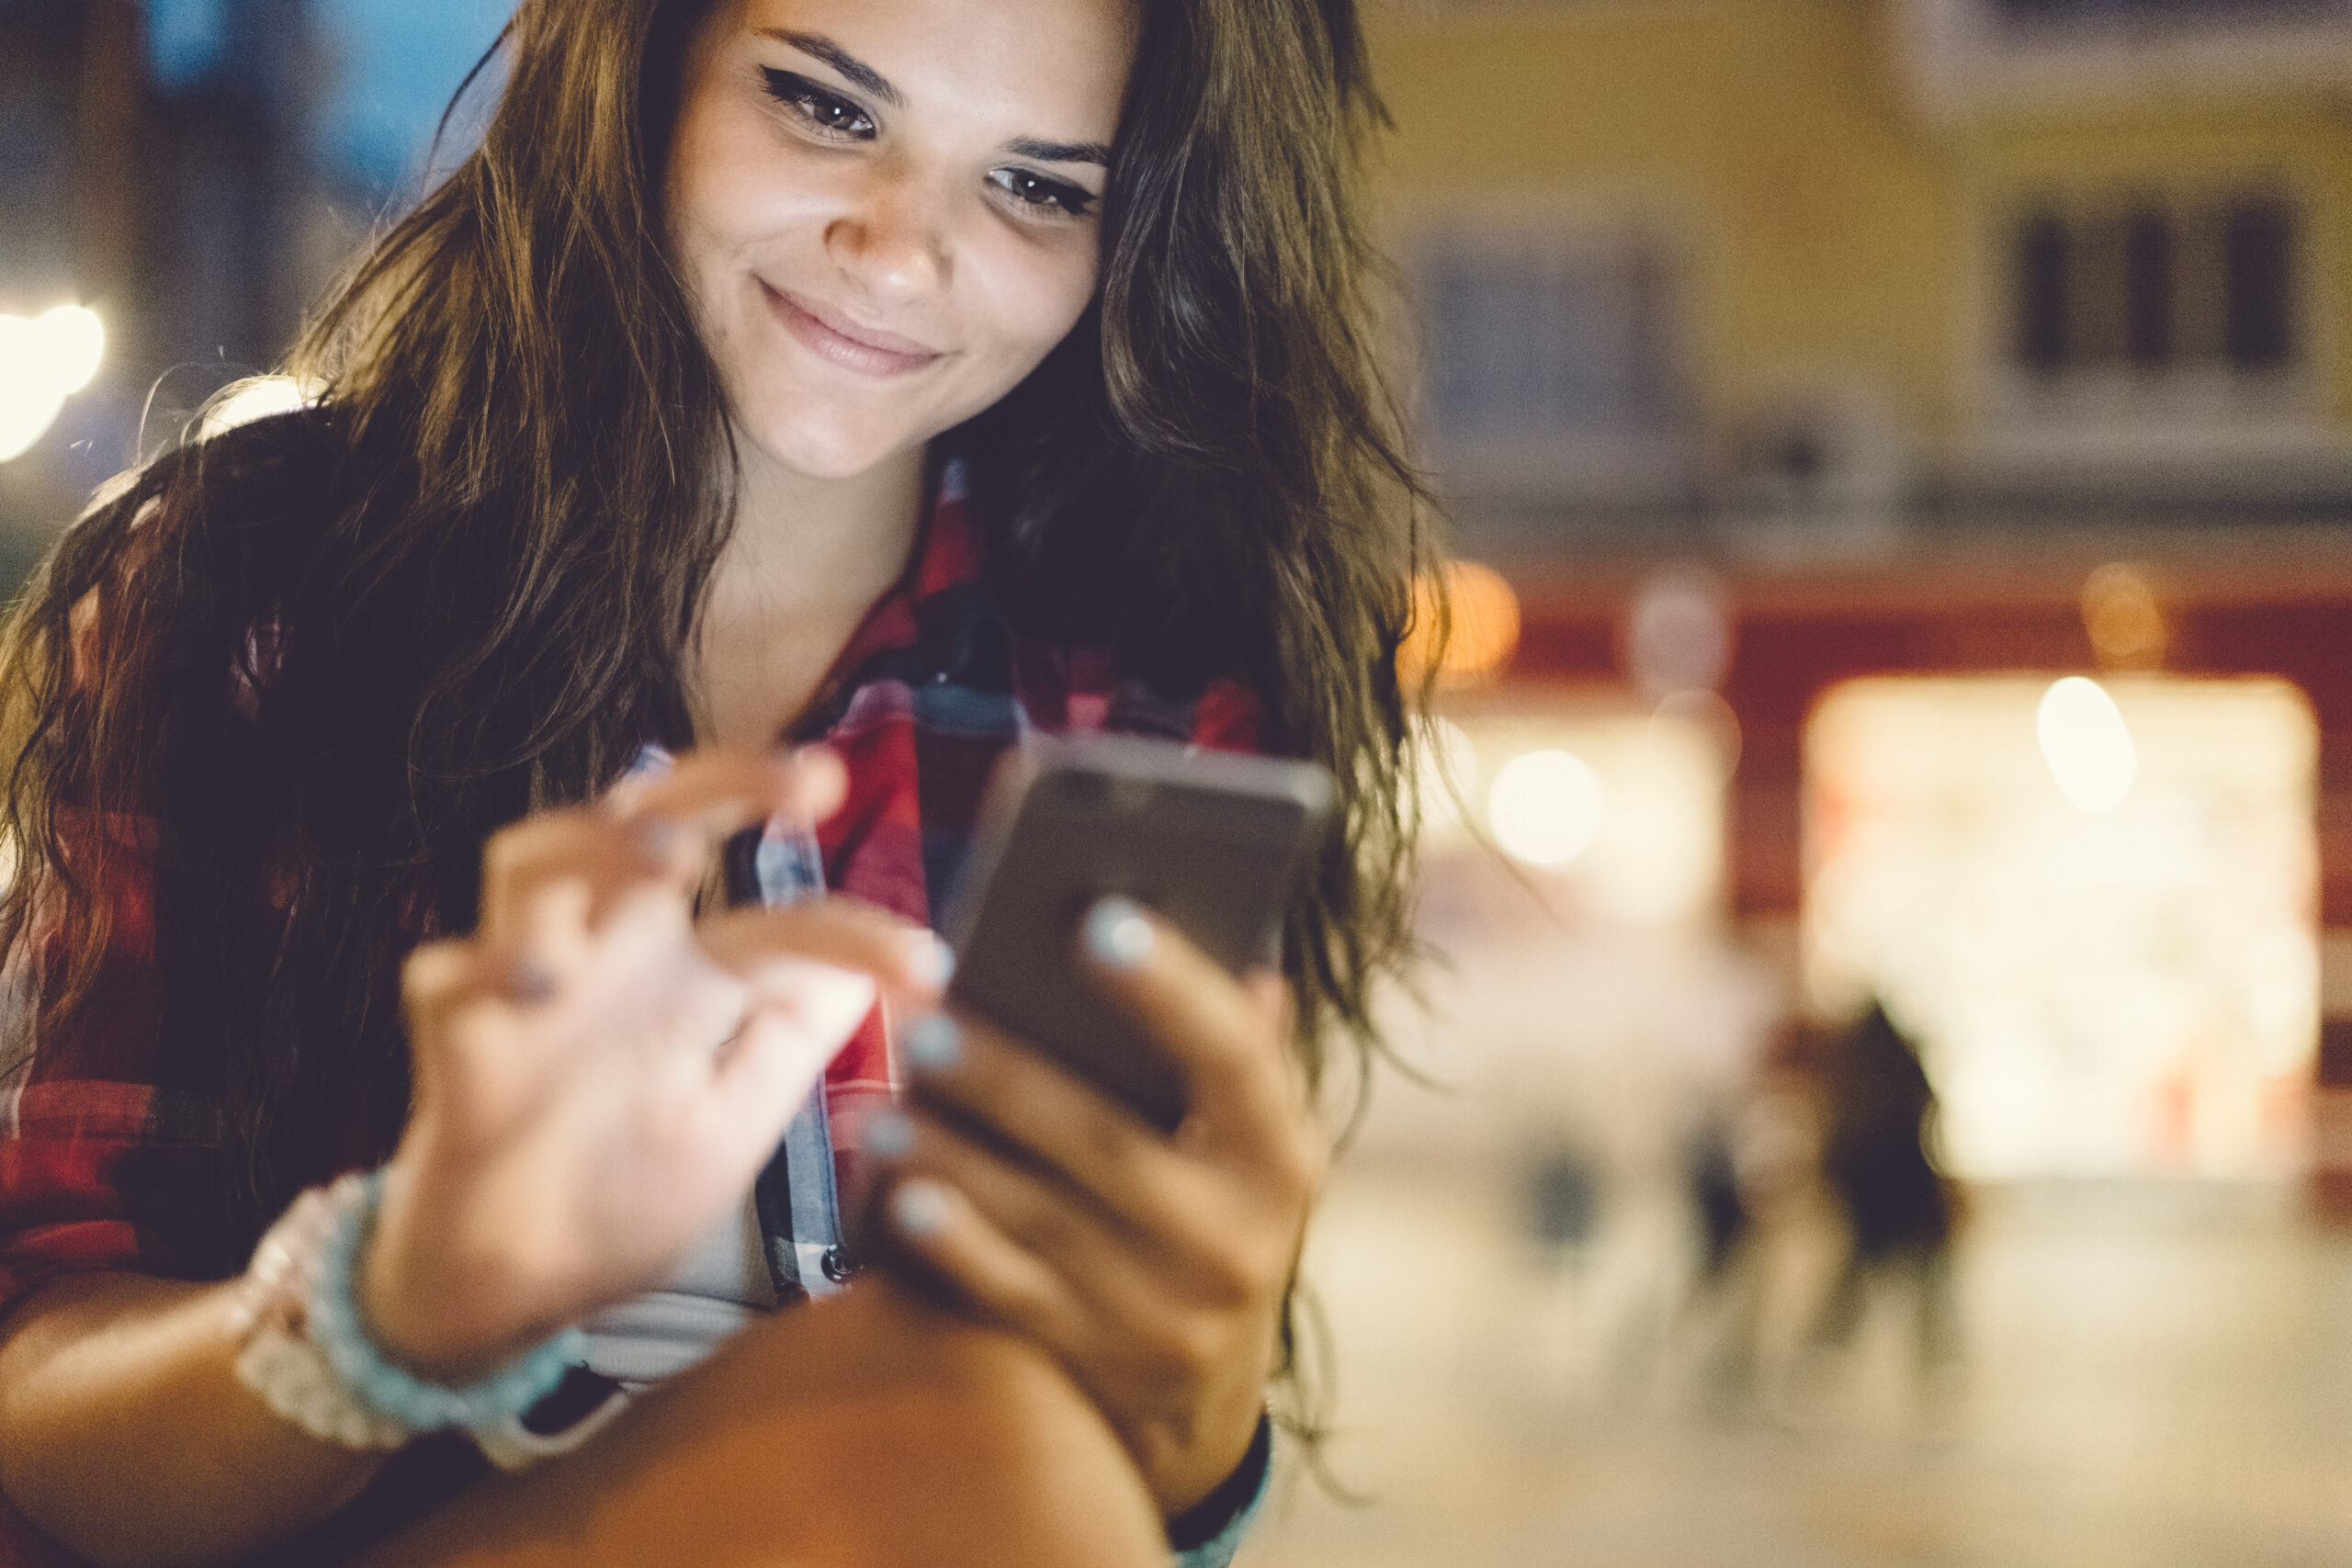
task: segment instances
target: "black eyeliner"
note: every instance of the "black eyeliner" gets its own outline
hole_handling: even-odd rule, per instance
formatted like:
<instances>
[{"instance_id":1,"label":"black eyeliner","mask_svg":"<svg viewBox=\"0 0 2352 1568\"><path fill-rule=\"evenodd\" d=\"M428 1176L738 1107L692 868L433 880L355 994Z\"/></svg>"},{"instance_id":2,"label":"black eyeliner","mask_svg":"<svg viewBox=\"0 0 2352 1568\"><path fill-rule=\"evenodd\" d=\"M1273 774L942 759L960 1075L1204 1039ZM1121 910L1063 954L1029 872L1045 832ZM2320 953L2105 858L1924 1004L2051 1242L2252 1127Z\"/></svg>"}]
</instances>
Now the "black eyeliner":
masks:
<instances>
[{"instance_id":1,"label":"black eyeliner","mask_svg":"<svg viewBox=\"0 0 2352 1568\"><path fill-rule=\"evenodd\" d=\"M871 121L873 114L856 101L797 73L778 67L760 66L769 96L786 107L804 99L832 105Z\"/></svg>"},{"instance_id":2,"label":"black eyeliner","mask_svg":"<svg viewBox=\"0 0 2352 1568\"><path fill-rule=\"evenodd\" d=\"M1050 194L1071 217L1085 217L1100 198L1082 187L1032 171L1017 171L1035 182L1036 186Z\"/></svg>"}]
</instances>

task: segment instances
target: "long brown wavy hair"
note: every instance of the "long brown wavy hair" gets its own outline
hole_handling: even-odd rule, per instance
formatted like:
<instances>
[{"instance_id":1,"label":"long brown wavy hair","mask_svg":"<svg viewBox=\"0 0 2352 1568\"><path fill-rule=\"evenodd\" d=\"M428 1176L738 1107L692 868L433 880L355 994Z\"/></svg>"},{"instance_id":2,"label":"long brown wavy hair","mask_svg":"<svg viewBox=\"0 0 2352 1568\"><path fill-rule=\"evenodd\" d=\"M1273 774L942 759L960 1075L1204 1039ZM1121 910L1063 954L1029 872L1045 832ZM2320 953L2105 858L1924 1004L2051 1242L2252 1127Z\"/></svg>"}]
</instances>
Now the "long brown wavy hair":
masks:
<instances>
[{"instance_id":1,"label":"long brown wavy hair","mask_svg":"<svg viewBox=\"0 0 2352 1568\"><path fill-rule=\"evenodd\" d=\"M396 974L421 931L470 926L486 835L535 807L586 798L616 778L646 738L691 739L680 674L731 518L732 450L717 374L696 335L657 207L685 43L710 0L524 0L502 40L509 78L480 148L377 244L297 346L290 368L323 389L319 410L184 444L111 489L51 552L6 625L0 713L12 765L0 827L17 871L0 910L0 940L50 955L41 1028L88 1006L109 940L115 858L152 852L168 1091L223 1106L240 1166L187 1203L209 1238L189 1269L225 1274L299 1189L397 1140L408 1102ZM1144 30L1104 206L1102 288L1083 322L1027 381L948 443L969 458L991 579L1019 621L1044 636L1113 647L1133 672L1167 689L1237 674L1260 696L1273 747L1330 767L1346 805L1289 927L1286 957L1311 1069L1326 1039L1373 1040L1368 992L1403 952L1408 831L1397 651L1427 553L1421 496L1374 351L1384 290L1355 198L1362 152L1378 119L1352 0L1141 0Z\"/></svg>"}]
</instances>

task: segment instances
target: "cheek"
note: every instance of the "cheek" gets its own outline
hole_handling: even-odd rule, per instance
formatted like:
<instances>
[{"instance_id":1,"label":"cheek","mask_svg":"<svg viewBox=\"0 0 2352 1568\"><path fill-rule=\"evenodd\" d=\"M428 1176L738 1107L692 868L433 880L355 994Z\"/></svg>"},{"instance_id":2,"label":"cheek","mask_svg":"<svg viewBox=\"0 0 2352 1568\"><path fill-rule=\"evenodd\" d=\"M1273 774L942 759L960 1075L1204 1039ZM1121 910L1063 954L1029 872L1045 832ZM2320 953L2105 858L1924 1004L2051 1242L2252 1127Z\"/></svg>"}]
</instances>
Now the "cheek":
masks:
<instances>
[{"instance_id":1,"label":"cheek","mask_svg":"<svg viewBox=\"0 0 2352 1568\"><path fill-rule=\"evenodd\" d=\"M1082 237L1044 245L1013 240L980 271L980 295L994 329L992 334L1006 360L1019 360L1023 375L1046 355L1076 325L1093 296L1100 272L1099 257L1091 229Z\"/></svg>"},{"instance_id":2,"label":"cheek","mask_svg":"<svg viewBox=\"0 0 2352 1568\"><path fill-rule=\"evenodd\" d=\"M740 138L714 134L688 150L694 155L674 160L667 191L670 206L669 227L685 271L701 278L725 265L731 254L775 220L765 209L773 204L774 193L765 188L757 159L747 157Z\"/></svg>"}]
</instances>

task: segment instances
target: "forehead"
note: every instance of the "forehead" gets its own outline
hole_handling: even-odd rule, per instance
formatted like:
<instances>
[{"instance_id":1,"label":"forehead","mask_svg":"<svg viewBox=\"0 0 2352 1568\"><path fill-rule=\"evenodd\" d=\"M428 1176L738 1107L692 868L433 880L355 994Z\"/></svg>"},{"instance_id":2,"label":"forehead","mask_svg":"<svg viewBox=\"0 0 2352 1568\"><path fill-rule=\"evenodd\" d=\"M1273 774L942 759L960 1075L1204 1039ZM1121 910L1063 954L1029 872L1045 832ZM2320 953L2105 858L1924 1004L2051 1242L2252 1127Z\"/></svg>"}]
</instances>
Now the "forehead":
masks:
<instances>
[{"instance_id":1,"label":"forehead","mask_svg":"<svg viewBox=\"0 0 2352 1568\"><path fill-rule=\"evenodd\" d=\"M1114 131L1135 48L1137 0L741 0L731 8L750 33L820 35L888 80L905 100L905 113L1002 126L1004 136L1108 141Z\"/></svg>"}]
</instances>

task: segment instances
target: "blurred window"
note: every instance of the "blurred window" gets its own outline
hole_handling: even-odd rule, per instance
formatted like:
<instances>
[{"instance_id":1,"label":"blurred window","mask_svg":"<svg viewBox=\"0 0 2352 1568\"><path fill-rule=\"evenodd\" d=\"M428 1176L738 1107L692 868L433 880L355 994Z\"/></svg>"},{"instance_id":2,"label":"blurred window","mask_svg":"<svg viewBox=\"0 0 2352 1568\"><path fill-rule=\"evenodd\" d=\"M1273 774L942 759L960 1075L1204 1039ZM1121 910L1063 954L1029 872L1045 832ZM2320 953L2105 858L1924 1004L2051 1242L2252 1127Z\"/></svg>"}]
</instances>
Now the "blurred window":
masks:
<instances>
[{"instance_id":1,"label":"blurred window","mask_svg":"<svg viewBox=\"0 0 2352 1568\"><path fill-rule=\"evenodd\" d=\"M158 84L169 91L185 90L212 74L221 66L229 47L229 19L225 0L148 0L147 10L150 67Z\"/></svg>"},{"instance_id":2,"label":"blurred window","mask_svg":"<svg viewBox=\"0 0 2352 1568\"><path fill-rule=\"evenodd\" d=\"M1675 493L1690 468L1682 363L1677 329L1679 276L1667 246L1636 228L1456 227L1414 252L1426 376L1423 387L1423 431L1435 463L1452 491L1507 502L1599 502L1650 504Z\"/></svg>"},{"instance_id":3,"label":"blurred window","mask_svg":"<svg viewBox=\"0 0 2352 1568\"><path fill-rule=\"evenodd\" d=\"M2013 355L2019 367L2044 378L2120 368L2147 373L2218 370L2256 377L2292 368L2300 351L2295 296L2299 220L2292 203L2274 194L2247 194L2203 200L2138 199L2105 208L2037 208L2018 220L2012 241Z\"/></svg>"},{"instance_id":4,"label":"blurred window","mask_svg":"<svg viewBox=\"0 0 2352 1568\"><path fill-rule=\"evenodd\" d=\"M1666 269L1650 246L1539 242L1449 247L1430 256L1426 269L1429 335L1433 365L1429 405L1433 435L1446 441L1545 438L1656 430L1674 423L1675 403L1670 386Z\"/></svg>"},{"instance_id":5,"label":"blurred window","mask_svg":"<svg viewBox=\"0 0 2352 1568\"><path fill-rule=\"evenodd\" d=\"M426 159L453 94L499 35L514 7L513 0L311 0L326 73L314 134L325 169L337 181L375 202L416 195L423 188ZM470 149L503 74L495 61L451 123L436 165L444 173Z\"/></svg>"},{"instance_id":6,"label":"blurred window","mask_svg":"<svg viewBox=\"0 0 2352 1568\"><path fill-rule=\"evenodd\" d=\"M2109 24L2118 22L2256 18L2266 19L2337 14L2352 8L2347 0L1996 0L1996 9L2007 18L2026 24L2045 22Z\"/></svg>"}]
</instances>

